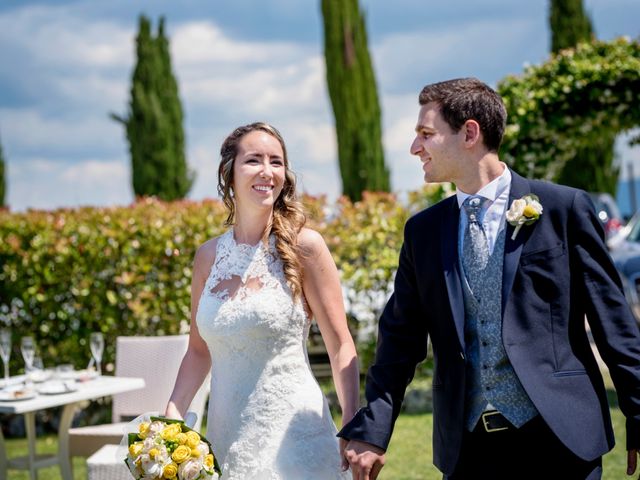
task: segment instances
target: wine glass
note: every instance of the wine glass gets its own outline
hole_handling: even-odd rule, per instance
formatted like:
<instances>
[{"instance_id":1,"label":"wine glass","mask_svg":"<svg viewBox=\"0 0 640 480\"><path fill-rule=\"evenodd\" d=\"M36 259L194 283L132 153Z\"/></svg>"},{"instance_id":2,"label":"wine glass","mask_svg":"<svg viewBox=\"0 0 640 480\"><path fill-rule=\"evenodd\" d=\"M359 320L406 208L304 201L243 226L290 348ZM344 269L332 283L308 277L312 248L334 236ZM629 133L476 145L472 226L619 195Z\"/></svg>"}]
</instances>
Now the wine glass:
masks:
<instances>
[{"instance_id":1,"label":"wine glass","mask_svg":"<svg viewBox=\"0 0 640 480\"><path fill-rule=\"evenodd\" d=\"M4 383L6 387L9 383L9 361L11 353L11 330L7 329L2 329L0 332L0 357L2 358L4 366Z\"/></svg>"},{"instance_id":2,"label":"wine glass","mask_svg":"<svg viewBox=\"0 0 640 480\"><path fill-rule=\"evenodd\" d=\"M93 332L90 336L90 347L92 355L95 360L97 373L101 376L101 363L104 347L104 338L102 333L98 332Z\"/></svg>"},{"instance_id":3,"label":"wine glass","mask_svg":"<svg viewBox=\"0 0 640 480\"><path fill-rule=\"evenodd\" d=\"M31 381L30 380L30 374L33 367L33 363L36 351L36 346L33 337L27 336L21 338L21 351L23 358L25 362L25 373L27 378L27 382Z\"/></svg>"}]
</instances>

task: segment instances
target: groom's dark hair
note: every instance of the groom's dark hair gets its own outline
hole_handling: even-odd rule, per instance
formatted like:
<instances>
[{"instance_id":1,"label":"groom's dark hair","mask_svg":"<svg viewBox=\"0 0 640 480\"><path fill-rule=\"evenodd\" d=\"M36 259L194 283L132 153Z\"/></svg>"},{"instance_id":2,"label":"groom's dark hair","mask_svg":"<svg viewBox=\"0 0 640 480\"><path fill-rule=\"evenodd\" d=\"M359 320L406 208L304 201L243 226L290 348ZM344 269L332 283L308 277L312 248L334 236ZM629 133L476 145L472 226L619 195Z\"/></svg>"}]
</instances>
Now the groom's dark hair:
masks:
<instances>
[{"instance_id":1,"label":"groom's dark hair","mask_svg":"<svg viewBox=\"0 0 640 480\"><path fill-rule=\"evenodd\" d=\"M507 112L501 97L486 84L475 78L459 78L431 84L424 87L419 96L420 106L432 102L437 103L444 119L454 132L458 132L467 120L475 120L479 124L483 137L484 144L488 150L497 152L500 146L506 125Z\"/></svg>"}]
</instances>

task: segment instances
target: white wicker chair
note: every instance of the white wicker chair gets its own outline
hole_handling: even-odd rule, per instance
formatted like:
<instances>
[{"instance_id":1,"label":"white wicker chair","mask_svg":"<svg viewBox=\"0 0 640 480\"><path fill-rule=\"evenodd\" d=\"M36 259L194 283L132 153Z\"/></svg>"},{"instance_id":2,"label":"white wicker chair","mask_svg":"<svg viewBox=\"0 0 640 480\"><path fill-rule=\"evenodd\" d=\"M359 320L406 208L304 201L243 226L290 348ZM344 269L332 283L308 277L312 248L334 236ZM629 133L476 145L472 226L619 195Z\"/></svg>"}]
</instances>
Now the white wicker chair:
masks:
<instances>
[{"instance_id":1,"label":"white wicker chair","mask_svg":"<svg viewBox=\"0 0 640 480\"><path fill-rule=\"evenodd\" d=\"M105 444L119 444L123 436L124 427L129 420L147 412L156 412L163 413L173 388L180 364L188 345L188 335L173 336L141 337L118 337L116 343L116 359L115 372L116 376L143 377L146 383L145 389L114 395L112 409L112 423L101 425L72 428L69 432L69 448L71 456L91 456ZM190 406L189 410L197 414L197 420L193 428L199 431L209 388L209 379L207 377L196 394Z\"/></svg>"}]
</instances>

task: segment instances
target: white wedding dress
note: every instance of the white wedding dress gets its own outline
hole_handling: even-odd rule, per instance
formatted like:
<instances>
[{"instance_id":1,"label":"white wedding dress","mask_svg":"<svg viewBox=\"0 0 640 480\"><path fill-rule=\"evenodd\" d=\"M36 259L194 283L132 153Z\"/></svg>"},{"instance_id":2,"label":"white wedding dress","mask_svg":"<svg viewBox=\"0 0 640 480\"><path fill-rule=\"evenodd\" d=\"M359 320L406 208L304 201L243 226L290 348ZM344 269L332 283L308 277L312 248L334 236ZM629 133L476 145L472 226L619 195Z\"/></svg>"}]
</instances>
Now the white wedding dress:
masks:
<instances>
[{"instance_id":1,"label":"white wedding dress","mask_svg":"<svg viewBox=\"0 0 640 480\"><path fill-rule=\"evenodd\" d=\"M268 247L262 242L255 246L236 243L232 228L217 239L216 257L199 302L196 320L199 331L209 346L212 362L211 395L209 401L207 435L223 471L222 480L299 480L350 479L350 473L342 472L336 428L332 420L327 403L310 369L306 349L310 321L301 300L293 301L272 236Z\"/></svg>"}]
</instances>

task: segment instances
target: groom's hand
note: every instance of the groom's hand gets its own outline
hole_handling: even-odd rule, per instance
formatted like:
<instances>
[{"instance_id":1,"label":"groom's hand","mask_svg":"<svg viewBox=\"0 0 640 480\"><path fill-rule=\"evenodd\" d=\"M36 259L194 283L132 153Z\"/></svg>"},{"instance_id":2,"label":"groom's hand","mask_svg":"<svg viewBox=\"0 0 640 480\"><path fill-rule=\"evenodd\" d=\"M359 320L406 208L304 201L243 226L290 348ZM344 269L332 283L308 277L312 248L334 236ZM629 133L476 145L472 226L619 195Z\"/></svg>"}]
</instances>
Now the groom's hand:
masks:
<instances>
[{"instance_id":1,"label":"groom's hand","mask_svg":"<svg viewBox=\"0 0 640 480\"><path fill-rule=\"evenodd\" d=\"M377 477L385 462L385 452L380 448L368 443L353 440L348 442L344 451L344 457L351 465L353 480L375 480Z\"/></svg>"}]
</instances>

